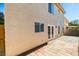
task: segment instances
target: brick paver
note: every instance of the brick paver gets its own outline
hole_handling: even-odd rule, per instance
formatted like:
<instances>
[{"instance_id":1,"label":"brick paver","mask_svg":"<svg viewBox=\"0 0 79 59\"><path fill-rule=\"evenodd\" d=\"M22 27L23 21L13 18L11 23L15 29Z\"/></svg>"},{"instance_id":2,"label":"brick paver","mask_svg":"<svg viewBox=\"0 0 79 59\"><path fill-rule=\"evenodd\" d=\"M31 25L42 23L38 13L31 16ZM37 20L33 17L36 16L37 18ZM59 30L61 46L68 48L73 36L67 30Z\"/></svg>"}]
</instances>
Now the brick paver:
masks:
<instances>
[{"instance_id":1,"label":"brick paver","mask_svg":"<svg viewBox=\"0 0 79 59\"><path fill-rule=\"evenodd\" d=\"M51 40L53 41L48 42L48 45L45 46L27 55L28 56L78 56L78 43L79 37L69 36L63 36L57 39Z\"/></svg>"}]
</instances>

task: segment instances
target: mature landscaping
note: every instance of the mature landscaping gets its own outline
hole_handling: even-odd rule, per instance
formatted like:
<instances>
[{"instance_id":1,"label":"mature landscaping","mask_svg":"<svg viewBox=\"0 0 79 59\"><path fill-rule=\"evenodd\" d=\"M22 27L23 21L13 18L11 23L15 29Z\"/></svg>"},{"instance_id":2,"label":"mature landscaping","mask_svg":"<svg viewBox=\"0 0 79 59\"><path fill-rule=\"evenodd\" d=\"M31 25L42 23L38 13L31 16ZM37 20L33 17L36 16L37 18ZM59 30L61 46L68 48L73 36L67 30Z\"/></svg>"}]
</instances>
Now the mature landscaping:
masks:
<instances>
[{"instance_id":1,"label":"mature landscaping","mask_svg":"<svg viewBox=\"0 0 79 59\"><path fill-rule=\"evenodd\" d=\"M70 22L66 33L65 34L65 35L72 36L79 36L79 20L75 20Z\"/></svg>"},{"instance_id":2,"label":"mature landscaping","mask_svg":"<svg viewBox=\"0 0 79 59\"><path fill-rule=\"evenodd\" d=\"M1 11L0 14L0 25L4 25L4 15Z\"/></svg>"}]
</instances>

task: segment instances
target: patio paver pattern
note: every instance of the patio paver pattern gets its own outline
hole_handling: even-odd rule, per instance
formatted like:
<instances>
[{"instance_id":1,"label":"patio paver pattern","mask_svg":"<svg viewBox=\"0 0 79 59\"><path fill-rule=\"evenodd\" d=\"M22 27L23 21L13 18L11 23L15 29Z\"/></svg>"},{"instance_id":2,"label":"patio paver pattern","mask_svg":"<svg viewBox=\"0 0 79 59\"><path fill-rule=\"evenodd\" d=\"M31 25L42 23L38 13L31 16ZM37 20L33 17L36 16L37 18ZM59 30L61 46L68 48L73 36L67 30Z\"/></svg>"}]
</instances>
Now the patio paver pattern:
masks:
<instances>
[{"instance_id":1,"label":"patio paver pattern","mask_svg":"<svg viewBox=\"0 0 79 59\"><path fill-rule=\"evenodd\" d=\"M78 56L78 45L79 37L69 36L63 36L57 39L54 39L48 42L48 44L41 48L37 50L36 50L33 52L27 55L28 56Z\"/></svg>"}]
</instances>

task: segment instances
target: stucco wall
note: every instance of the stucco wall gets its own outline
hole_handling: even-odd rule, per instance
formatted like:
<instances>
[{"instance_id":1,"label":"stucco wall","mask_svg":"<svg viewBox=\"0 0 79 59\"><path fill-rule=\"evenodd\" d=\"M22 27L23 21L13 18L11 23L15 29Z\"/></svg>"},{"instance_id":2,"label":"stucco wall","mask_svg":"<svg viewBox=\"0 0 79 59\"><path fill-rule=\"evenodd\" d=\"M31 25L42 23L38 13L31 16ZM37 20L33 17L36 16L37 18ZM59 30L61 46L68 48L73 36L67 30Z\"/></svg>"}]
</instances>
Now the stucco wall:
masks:
<instances>
[{"instance_id":1,"label":"stucco wall","mask_svg":"<svg viewBox=\"0 0 79 59\"><path fill-rule=\"evenodd\" d=\"M17 55L23 52L35 47L44 43L48 41L48 25L50 25L54 26L54 27L59 25L62 26L64 25L62 25L63 21L62 21L63 19L63 15L59 16L61 15L51 14L48 12L48 4L45 3L37 4L38 3L34 4L31 3L27 4L22 3L24 4L7 4L9 3L5 4L5 43L6 51L6 55ZM35 33L35 26L34 22L39 22L44 23L44 32ZM58 29L54 29L54 39L58 34ZM62 32L62 27L60 28L61 30Z\"/></svg>"},{"instance_id":2,"label":"stucco wall","mask_svg":"<svg viewBox=\"0 0 79 59\"><path fill-rule=\"evenodd\" d=\"M48 16L49 14L48 19L48 24L52 25L53 27L54 25L54 37L52 38L55 38L63 34L64 22L64 14L63 14L60 12L59 14L58 9L54 4L54 14L50 14L49 12ZM62 33L58 34L58 31L58 26L60 26L60 32ZM55 27L56 25L57 27L57 28Z\"/></svg>"},{"instance_id":3,"label":"stucco wall","mask_svg":"<svg viewBox=\"0 0 79 59\"><path fill-rule=\"evenodd\" d=\"M47 32L48 34L47 29L47 24L48 20L47 15L48 17L48 11L47 13L48 9L47 4L5 4L5 41L6 51L6 55L17 55L32 48L42 44L46 42L47 42L48 37L47 34L48 36ZM44 23L44 32L35 33L35 26L34 22L40 22Z\"/></svg>"}]
</instances>

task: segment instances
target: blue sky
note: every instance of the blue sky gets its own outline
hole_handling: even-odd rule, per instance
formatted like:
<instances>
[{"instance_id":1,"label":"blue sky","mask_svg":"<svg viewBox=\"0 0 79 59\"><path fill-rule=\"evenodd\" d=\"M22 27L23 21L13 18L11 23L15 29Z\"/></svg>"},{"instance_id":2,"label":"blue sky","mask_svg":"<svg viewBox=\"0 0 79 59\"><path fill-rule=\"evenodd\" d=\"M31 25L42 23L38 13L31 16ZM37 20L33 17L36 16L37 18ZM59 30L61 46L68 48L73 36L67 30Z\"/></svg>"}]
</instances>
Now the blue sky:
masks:
<instances>
[{"instance_id":1,"label":"blue sky","mask_svg":"<svg viewBox=\"0 0 79 59\"><path fill-rule=\"evenodd\" d=\"M4 4L2 3L0 3L0 12L4 12Z\"/></svg>"},{"instance_id":2,"label":"blue sky","mask_svg":"<svg viewBox=\"0 0 79 59\"><path fill-rule=\"evenodd\" d=\"M69 21L72 21L76 19L79 19L79 3L62 3L62 7L63 7L66 13L65 12L65 17L69 19Z\"/></svg>"}]
</instances>

